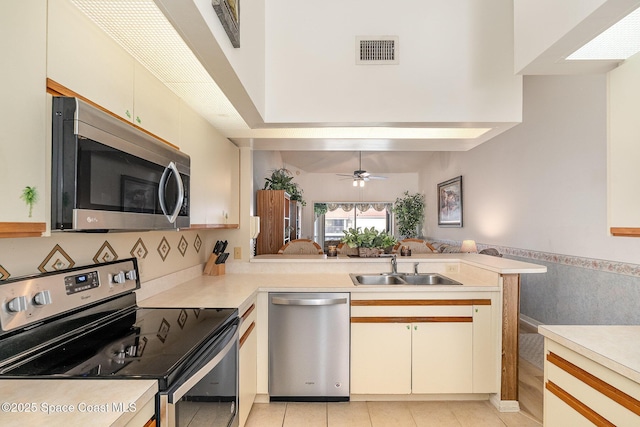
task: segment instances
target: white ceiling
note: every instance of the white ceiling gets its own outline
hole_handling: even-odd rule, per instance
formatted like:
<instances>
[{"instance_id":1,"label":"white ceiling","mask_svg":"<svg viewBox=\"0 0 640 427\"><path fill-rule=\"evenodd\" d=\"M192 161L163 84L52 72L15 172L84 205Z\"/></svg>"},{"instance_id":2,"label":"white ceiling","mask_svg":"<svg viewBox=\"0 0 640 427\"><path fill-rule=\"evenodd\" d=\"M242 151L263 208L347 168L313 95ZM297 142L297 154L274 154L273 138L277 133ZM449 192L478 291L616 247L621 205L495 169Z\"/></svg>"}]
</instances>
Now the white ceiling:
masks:
<instances>
[{"instance_id":1,"label":"white ceiling","mask_svg":"<svg viewBox=\"0 0 640 427\"><path fill-rule=\"evenodd\" d=\"M422 162L429 156L429 151L466 151L505 131L518 123L487 123L295 123L267 124L228 60L223 50L213 37L210 25L219 23L205 23L196 5L201 2L210 8L210 2L202 0L72 0L83 12L184 100L208 120L224 135L239 145L251 146L255 149L280 151L284 162L308 172L349 173L357 168L358 151L363 151L363 169L376 174L418 171Z\"/></svg>"},{"instance_id":2,"label":"white ceiling","mask_svg":"<svg viewBox=\"0 0 640 427\"><path fill-rule=\"evenodd\" d=\"M359 168L359 152L355 151L281 151L283 162L310 173L333 173L350 174ZM374 175L389 173L416 173L420 171L427 159L434 154L430 152L380 151L376 152L362 152L362 169Z\"/></svg>"}]
</instances>

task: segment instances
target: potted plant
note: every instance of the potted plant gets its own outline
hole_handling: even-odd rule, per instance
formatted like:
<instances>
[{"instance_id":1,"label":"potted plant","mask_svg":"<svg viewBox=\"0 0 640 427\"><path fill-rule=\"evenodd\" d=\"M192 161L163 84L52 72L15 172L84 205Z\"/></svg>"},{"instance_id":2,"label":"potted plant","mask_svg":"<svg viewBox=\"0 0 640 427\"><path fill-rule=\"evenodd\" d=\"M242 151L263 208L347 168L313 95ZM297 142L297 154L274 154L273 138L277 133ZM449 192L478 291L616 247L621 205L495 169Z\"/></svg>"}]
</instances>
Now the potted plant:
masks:
<instances>
[{"instance_id":1,"label":"potted plant","mask_svg":"<svg viewBox=\"0 0 640 427\"><path fill-rule=\"evenodd\" d=\"M424 219L425 205L424 195L417 193L410 195L408 191L405 191L402 197L397 198L392 211L395 215L399 235L405 238L418 238L421 234L421 225Z\"/></svg>"},{"instance_id":2,"label":"potted plant","mask_svg":"<svg viewBox=\"0 0 640 427\"><path fill-rule=\"evenodd\" d=\"M398 241L391 235L385 231L379 232L373 227L367 228L365 227L362 232L360 227L355 228L350 228L342 232L346 235L340 241L352 248L358 248L360 258L361 257L376 257L380 256L380 253L391 249Z\"/></svg>"},{"instance_id":3,"label":"potted plant","mask_svg":"<svg viewBox=\"0 0 640 427\"><path fill-rule=\"evenodd\" d=\"M29 208L28 216L31 218L32 216L32 212L34 204L38 201L39 197L36 187L26 186L23 190L20 198L26 203Z\"/></svg>"},{"instance_id":4,"label":"potted plant","mask_svg":"<svg viewBox=\"0 0 640 427\"><path fill-rule=\"evenodd\" d=\"M293 174L287 168L280 168L272 171L272 173L270 177L265 178L265 184L263 189L268 190L283 190L288 193L291 199L299 202L303 206L307 205L302 196L303 191L298 184L293 182Z\"/></svg>"}]
</instances>

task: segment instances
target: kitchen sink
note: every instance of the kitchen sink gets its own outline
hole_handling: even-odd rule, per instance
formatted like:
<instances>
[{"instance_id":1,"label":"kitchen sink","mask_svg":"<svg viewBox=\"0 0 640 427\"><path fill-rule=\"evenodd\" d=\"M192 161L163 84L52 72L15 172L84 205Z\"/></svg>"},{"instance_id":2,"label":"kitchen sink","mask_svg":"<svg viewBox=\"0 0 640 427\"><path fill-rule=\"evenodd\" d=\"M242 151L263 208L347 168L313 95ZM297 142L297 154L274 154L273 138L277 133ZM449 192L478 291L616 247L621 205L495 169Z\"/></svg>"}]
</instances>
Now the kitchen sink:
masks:
<instances>
[{"instance_id":1,"label":"kitchen sink","mask_svg":"<svg viewBox=\"0 0 640 427\"><path fill-rule=\"evenodd\" d=\"M354 285L462 285L458 282L436 273L408 274L350 274L350 276Z\"/></svg>"},{"instance_id":2,"label":"kitchen sink","mask_svg":"<svg viewBox=\"0 0 640 427\"><path fill-rule=\"evenodd\" d=\"M351 274L352 281L357 285L402 285L407 284L399 276L393 275L373 274L359 275L355 275Z\"/></svg>"}]
</instances>

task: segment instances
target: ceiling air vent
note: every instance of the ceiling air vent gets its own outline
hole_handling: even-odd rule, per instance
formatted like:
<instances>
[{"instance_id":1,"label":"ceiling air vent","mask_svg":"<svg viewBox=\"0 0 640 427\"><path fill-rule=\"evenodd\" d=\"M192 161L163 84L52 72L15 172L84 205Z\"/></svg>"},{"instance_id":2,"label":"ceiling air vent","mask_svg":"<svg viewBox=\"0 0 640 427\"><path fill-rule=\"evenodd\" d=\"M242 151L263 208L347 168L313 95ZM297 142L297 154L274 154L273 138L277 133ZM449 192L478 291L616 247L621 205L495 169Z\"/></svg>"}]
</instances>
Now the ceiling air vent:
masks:
<instances>
[{"instance_id":1,"label":"ceiling air vent","mask_svg":"<svg viewBox=\"0 0 640 427\"><path fill-rule=\"evenodd\" d=\"M356 38L356 64L398 64L398 36L360 36Z\"/></svg>"}]
</instances>

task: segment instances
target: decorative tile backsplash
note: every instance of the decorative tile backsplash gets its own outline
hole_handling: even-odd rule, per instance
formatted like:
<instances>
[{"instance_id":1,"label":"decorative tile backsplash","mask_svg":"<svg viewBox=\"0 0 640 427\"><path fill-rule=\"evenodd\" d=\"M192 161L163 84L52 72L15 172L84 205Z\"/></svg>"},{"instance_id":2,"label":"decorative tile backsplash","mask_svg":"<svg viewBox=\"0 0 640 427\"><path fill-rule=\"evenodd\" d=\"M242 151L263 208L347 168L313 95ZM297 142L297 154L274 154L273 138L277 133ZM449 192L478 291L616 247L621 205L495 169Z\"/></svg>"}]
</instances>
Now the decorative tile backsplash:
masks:
<instances>
[{"instance_id":1,"label":"decorative tile backsplash","mask_svg":"<svg viewBox=\"0 0 640 427\"><path fill-rule=\"evenodd\" d=\"M148 280L205 262L203 249L204 244L203 235L209 244L216 242L211 231L199 232L195 231L165 232L110 233L53 233L50 237L13 239L0 239L0 280L38 273L55 271L81 265L106 262L129 257L137 257L143 280ZM150 252L148 248L157 248Z\"/></svg>"}]
</instances>

